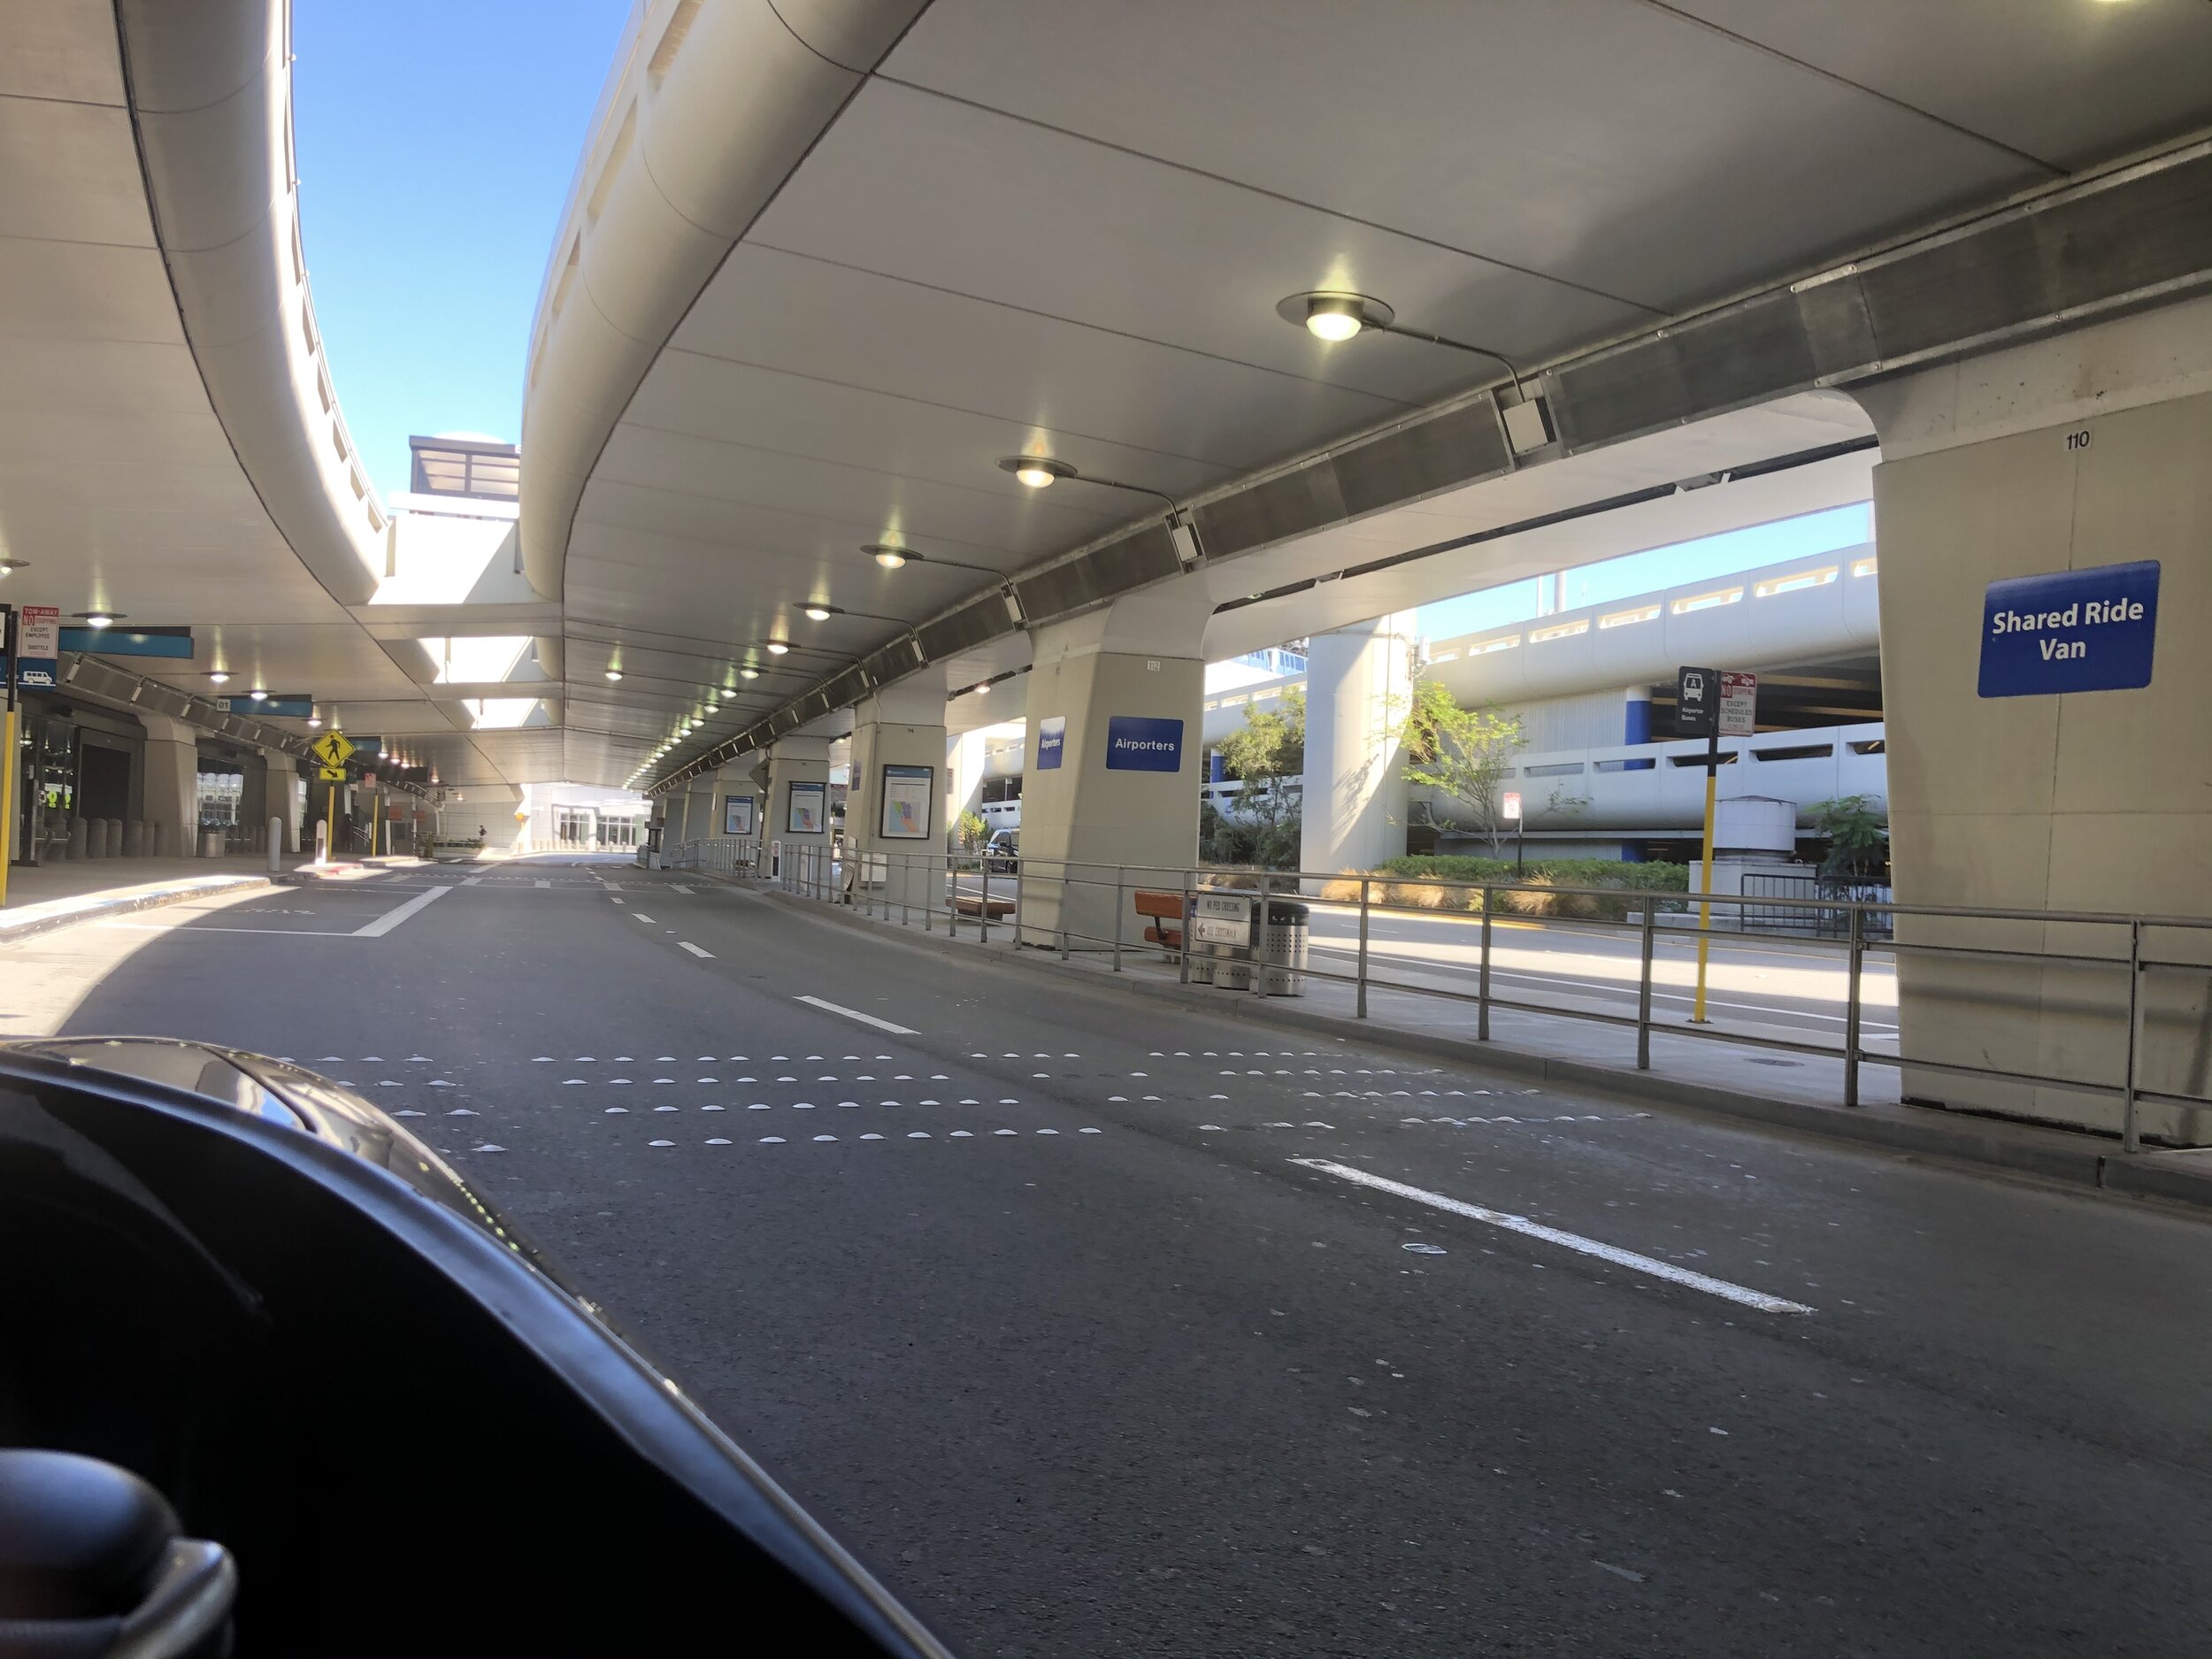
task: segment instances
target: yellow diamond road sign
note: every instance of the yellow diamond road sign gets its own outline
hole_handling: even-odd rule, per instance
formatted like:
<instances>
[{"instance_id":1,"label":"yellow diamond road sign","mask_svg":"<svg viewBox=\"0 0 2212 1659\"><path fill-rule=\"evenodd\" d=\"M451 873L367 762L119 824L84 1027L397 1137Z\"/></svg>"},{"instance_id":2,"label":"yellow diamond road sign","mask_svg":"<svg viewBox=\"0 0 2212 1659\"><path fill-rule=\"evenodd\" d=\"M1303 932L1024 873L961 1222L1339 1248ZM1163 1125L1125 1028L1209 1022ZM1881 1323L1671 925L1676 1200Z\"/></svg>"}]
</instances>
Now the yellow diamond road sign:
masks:
<instances>
[{"instance_id":1,"label":"yellow diamond road sign","mask_svg":"<svg viewBox=\"0 0 2212 1659\"><path fill-rule=\"evenodd\" d=\"M323 764L326 769L341 767L355 751L355 746L342 733L329 732L317 739L311 746L312 751Z\"/></svg>"}]
</instances>

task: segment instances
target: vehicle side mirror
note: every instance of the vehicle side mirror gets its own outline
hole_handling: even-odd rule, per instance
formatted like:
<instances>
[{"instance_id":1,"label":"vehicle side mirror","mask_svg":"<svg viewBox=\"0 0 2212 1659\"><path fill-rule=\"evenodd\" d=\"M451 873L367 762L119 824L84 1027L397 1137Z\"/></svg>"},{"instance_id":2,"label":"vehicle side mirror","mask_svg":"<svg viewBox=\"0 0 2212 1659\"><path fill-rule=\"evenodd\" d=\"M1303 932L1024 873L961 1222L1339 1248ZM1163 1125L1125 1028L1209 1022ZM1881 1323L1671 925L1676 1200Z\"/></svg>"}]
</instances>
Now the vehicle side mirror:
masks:
<instances>
[{"instance_id":1,"label":"vehicle side mirror","mask_svg":"<svg viewBox=\"0 0 2212 1659\"><path fill-rule=\"evenodd\" d=\"M177 1516L161 1494L136 1475L98 1459L51 1450L0 1449L0 1651L12 1659L86 1659L89 1655L128 1654L134 1659L221 1659L228 1651L236 1572L230 1555L220 1544L182 1537Z\"/></svg>"}]
</instances>

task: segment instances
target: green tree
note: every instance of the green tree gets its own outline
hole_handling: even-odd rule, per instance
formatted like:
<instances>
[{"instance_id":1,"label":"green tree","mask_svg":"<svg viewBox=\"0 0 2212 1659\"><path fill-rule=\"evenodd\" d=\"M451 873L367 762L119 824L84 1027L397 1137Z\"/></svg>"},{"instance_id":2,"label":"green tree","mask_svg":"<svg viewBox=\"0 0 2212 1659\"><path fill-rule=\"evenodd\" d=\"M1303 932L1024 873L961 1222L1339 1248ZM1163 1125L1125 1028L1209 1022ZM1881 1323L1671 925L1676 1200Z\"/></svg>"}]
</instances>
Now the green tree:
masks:
<instances>
[{"instance_id":1,"label":"green tree","mask_svg":"<svg viewBox=\"0 0 2212 1659\"><path fill-rule=\"evenodd\" d=\"M1235 817L1242 823L1223 818L1208 842L1215 862L1248 862L1272 868L1296 868L1300 849L1300 804L1290 786L1303 778L1306 707L1303 687L1291 687L1266 709L1255 704L1247 709L1244 723L1219 744L1225 774L1245 784ZM1222 856L1233 849L1244 856Z\"/></svg>"},{"instance_id":2,"label":"green tree","mask_svg":"<svg viewBox=\"0 0 2212 1659\"><path fill-rule=\"evenodd\" d=\"M956 821L955 829L956 850L972 852L979 849L987 839L990 832L987 821L979 812L971 810L963 811Z\"/></svg>"},{"instance_id":3,"label":"green tree","mask_svg":"<svg viewBox=\"0 0 2212 1659\"><path fill-rule=\"evenodd\" d=\"M1408 782L1434 788L1446 803L1458 802L1472 809L1473 826L1486 835L1494 851L1501 836L1501 784L1514 754L1527 744L1519 718L1500 715L1489 709L1463 709L1447 688L1434 680L1422 679L1415 684L1402 733L1407 756L1402 774ZM1428 821L1440 829L1463 827L1439 818L1432 806Z\"/></svg>"},{"instance_id":4,"label":"green tree","mask_svg":"<svg viewBox=\"0 0 2212 1659\"><path fill-rule=\"evenodd\" d=\"M1819 872L1821 878L1839 882L1878 879L1887 868L1889 835L1885 821L1865 795L1855 795L1816 802L1805 810L1809 823L1829 839L1829 849Z\"/></svg>"}]
</instances>

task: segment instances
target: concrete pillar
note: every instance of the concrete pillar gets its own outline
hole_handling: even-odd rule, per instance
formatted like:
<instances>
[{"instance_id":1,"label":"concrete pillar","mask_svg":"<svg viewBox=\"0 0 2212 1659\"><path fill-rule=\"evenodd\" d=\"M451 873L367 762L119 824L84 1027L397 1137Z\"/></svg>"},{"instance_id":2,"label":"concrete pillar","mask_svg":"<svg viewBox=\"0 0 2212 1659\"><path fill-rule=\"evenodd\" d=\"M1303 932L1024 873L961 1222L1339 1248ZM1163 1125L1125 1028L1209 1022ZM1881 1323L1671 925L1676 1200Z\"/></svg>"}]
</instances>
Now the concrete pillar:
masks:
<instances>
[{"instance_id":1,"label":"concrete pillar","mask_svg":"<svg viewBox=\"0 0 2212 1659\"><path fill-rule=\"evenodd\" d=\"M829 737L794 733L775 741L770 753L769 818L762 832L769 843L780 845L785 859L784 871L787 878L802 868L793 856L804 849L824 853L831 842L828 811ZM815 818L813 830L792 829L792 790L798 785ZM810 787L820 785L818 795Z\"/></svg>"},{"instance_id":2,"label":"concrete pillar","mask_svg":"<svg viewBox=\"0 0 2212 1659\"><path fill-rule=\"evenodd\" d=\"M1901 378L1856 393L1881 437L1884 459L1874 472L1893 861L1901 902L2212 918L2212 656L2196 644L2212 621L2212 300L2200 299ZM1903 953L1899 963L1902 1052L1932 1061L2117 1084L2125 1071L2128 972ZM2135 684L2063 691L2066 674L2110 673L2126 662L2128 629L2086 624L2031 630L2009 679L1982 679L1993 638L1985 611L2012 603L1993 583L2057 574L2051 603L2095 600L2122 579L2095 571L2139 561L2158 563L2154 648ZM2144 975L2140 1087L2189 1094L2212 1092L2212 977L2170 969ZM1907 1067L1907 1096L2112 1130L2120 1121L2116 1098ZM2127 956L2125 930L2101 926L1901 918L1903 941ZM2189 1144L2212 1144L2212 1112L2144 1102L2143 1132ZM2165 961L2212 961L2212 935L2152 929L2144 954ZM2044 641L2080 642L2085 657L2041 657Z\"/></svg>"},{"instance_id":3,"label":"concrete pillar","mask_svg":"<svg viewBox=\"0 0 2212 1659\"><path fill-rule=\"evenodd\" d=\"M947 799L949 795L944 719L946 699L942 685L926 674L865 699L855 708L846 823L849 856L856 850L863 861L861 879L881 879L871 896L918 911L930 905L942 888L942 864L934 856L947 850ZM892 816L892 827L918 829L918 836L885 834L887 790L892 802L910 809Z\"/></svg>"},{"instance_id":4,"label":"concrete pillar","mask_svg":"<svg viewBox=\"0 0 2212 1659\"><path fill-rule=\"evenodd\" d=\"M729 835L727 806L730 800L752 800L752 830L743 833L757 838L761 832L764 790L763 776L765 757L757 751L744 755L720 768L716 774L712 818L706 833L717 837Z\"/></svg>"},{"instance_id":5,"label":"concrete pillar","mask_svg":"<svg viewBox=\"0 0 2212 1659\"><path fill-rule=\"evenodd\" d=\"M182 721L142 711L136 716L147 733L143 760L144 818L157 826L154 844L148 851L162 856L198 856L196 729Z\"/></svg>"},{"instance_id":6,"label":"concrete pillar","mask_svg":"<svg viewBox=\"0 0 2212 1659\"><path fill-rule=\"evenodd\" d=\"M1071 949L1108 949L1116 931L1116 872L1125 871L1127 887L1179 888L1180 871L1195 864L1202 772L1204 605L1154 588L1076 618L1035 628L1022 809L1023 941L1056 947L1064 928ZM1125 941L1141 943L1143 925L1125 896L1120 921Z\"/></svg>"},{"instance_id":7,"label":"concrete pillar","mask_svg":"<svg viewBox=\"0 0 2212 1659\"><path fill-rule=\"evenodd\" d=\"M264 751L257 764L248 767L246 797L253 810L242 816L246 823L265 835L270 818L283 820L285 850L296 851L299 834L298 805L294 784L297 774L294 757L281 751Z\"/></svg>"},{"instance_id":8,"label":"concrete pillar","mask_svg":"<svg viewBox=\"0 0 2212 1659\"><path fill-rule=\"evenodd\" d=\"M1309 643L1302 868L1314 872L1371 869L1406 850L1407 786L1403 778L1402 726L1410 707L1414 616L1402 612L1314 636Z\"/></svg>"}]
</instances>

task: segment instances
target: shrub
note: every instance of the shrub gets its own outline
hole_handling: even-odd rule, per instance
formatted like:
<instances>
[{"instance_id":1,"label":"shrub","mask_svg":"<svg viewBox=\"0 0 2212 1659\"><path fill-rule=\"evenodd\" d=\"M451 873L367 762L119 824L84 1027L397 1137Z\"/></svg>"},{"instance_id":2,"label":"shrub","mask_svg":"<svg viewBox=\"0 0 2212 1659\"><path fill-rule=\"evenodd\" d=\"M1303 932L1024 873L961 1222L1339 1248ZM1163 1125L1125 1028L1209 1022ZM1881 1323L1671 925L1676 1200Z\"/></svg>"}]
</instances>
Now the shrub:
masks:
<instances>
[{"instance_id":1,"label":"shrub","mask_svg":"<svg viewBox=\"0 0 2212 1659\"><path fill-rule=\"evenodd\" d=\"M1686 865L1586 858L1552 858L1531 862L1517 878L1510 860L1462 855L1407 856L1387 861L1372 873L1402 879L1377 885L1377 895L1388 893L1386 902L1431 909L1479 909L1480 892L1433 885L1439 881L1497 884L1492 900L1498 913L1583 919L1623 919L1639 909L1625 897L1617 899L1600 894L1552 891L1560 888L1598 888L1623 893L1687 893L1689 871ZM1684 906L1679 901L1663 903L1662 910L1678 910ZM1352 900L1357 900L1356 883L1345 883Z\"/></svg>"}]
</instances>

